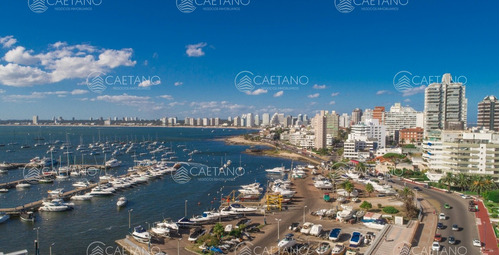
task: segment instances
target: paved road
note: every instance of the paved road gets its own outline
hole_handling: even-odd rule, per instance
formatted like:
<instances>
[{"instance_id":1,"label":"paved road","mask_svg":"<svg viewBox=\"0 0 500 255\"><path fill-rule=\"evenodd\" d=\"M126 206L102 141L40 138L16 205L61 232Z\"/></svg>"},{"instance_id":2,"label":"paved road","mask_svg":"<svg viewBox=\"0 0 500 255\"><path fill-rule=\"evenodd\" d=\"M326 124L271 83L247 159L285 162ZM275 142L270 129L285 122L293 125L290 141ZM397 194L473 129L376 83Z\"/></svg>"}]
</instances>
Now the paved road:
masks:
<instances>
[{"instance_id":1,"label":"paved road","mask_svg":"<svg viewBox=\"0 0 500 255\"><path fill-rule=\"evenodd\" d=\"M437 220L445 225L445 229L435 231L444 237L441 243L441 250L439 253L435 252L434 254L469 254L473 255L480 254L480 248L472 246L472 241L479 238L474 213L468 211L468 200L462 198L455 194L450 194L432 189L422 188L421 191L417 191L417 196L431 199L437 201L440 207L436 210L436 214L443 212L446 216L447 220ZM448 244L448 236L454 236L457 241L455 245ZM461 230L458 231L452 231L452 224L457 224ZM452 207L449 209L445 209L443 205L447 203ZM413 188L418 185L408 184L406 186ZM396 183L402 185L402 182L396 180ZM427 251L431 251L428 247Z\"/></svg>"}]
</instances>

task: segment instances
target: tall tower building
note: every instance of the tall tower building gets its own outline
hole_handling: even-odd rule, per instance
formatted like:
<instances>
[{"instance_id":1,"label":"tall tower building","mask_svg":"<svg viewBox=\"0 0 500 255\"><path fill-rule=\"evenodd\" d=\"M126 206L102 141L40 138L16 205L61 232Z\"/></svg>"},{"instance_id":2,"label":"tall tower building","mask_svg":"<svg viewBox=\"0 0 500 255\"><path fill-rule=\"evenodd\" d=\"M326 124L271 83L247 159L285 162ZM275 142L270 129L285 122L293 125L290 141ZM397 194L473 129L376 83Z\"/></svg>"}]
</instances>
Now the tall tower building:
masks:
<instances>
[{"instance_id":1,"label":"tall tower building","mask_svg":"<svg viewBox=\"0 0 500 255\"><path fill-rule=\"evenodd\" d=\"M327 134L331 135L332 138L336 138L338 137L339 125L339 115L334 111L330 112L332 113L327 113L326 116L326 134L329 135Z\"/></svg>"},{"instance_id":2,"label":"tall tower building","mask_svg":"<svg viewBox=\"0 0 500 255\"><path fill-rule=\"evenodd\" d=\"M495 96L491 95L486 97L480 102L478 104L477 127L483 127L487 129L492 130L499 131L499 104L498 100Z\"/></svg>"},{"instance_id":3,"label":"tall tower building","mask_svg":"<svg viewBox=\"0 0 500 255\"><path fill-rule=\"evenodd\" d=\"M270 125L270 117L269 113L263 113L262 116L262 124L263 126L267 126Z\"/></svg>"},{"instance_id":4,"label":"tall tower building","mask_svg":"<svg viewBox=\"0 0 500 255\"><path fill-rule=\"evenodd\" d=\"M353 110L351 118L351 124L354 124L352 125L359 123L361 120L362 114L362 110L358 108L357 108Z\"/></svg>"},{"instance_id":5,"label":"tall tower building","mask_svg":"<svg viewBox=\"0 0 500 255\"><path fill-rule=\"evenodd\" d=\"M32 120L33 124L34 125L38 125L39 119L38 115L34 115L33 118L33 122Z\"/></svg>"},{"instance_id":6,"label":"tall tower building","mask_svg":"<svg viewBox=\"0 0 500 255\"><path fill-rule=\"evenodd\" d=\"M384 121L385 107L381 106L377 106L373 109L372 118L375 119L379 120L379 124L383 125L384 123Z\"/></svg>"},{"instance_id":7,"label":"tall tower building","mask_svg":"<svg viewBox=\"0 0 500 255\"><path fill-rule=\"evenodd\" d=\"M431 83L425 90L425 101L424 110L425 114L424 125L425 136L431 130L441 130L445 129L450 130L465 130L467 123L467 100L465 96L465 86L461 83L456 83L452 81L451 74L447 73L443 75L441 83Z\"/></svg>"},{"instance_id":8,"label":"tall tower building","mask_svg":"<svg viewBox=\"0 0 500 255\"><path fill-rule=\"evenodd\" d=\"M326 122L326 116L324 115L324 111L321 111L321 113L319 113L314 117L312 121L314 126L315 138L315 148L319 149L326 148L326 127L327 129Z\"/></svg>"}]
</instances>

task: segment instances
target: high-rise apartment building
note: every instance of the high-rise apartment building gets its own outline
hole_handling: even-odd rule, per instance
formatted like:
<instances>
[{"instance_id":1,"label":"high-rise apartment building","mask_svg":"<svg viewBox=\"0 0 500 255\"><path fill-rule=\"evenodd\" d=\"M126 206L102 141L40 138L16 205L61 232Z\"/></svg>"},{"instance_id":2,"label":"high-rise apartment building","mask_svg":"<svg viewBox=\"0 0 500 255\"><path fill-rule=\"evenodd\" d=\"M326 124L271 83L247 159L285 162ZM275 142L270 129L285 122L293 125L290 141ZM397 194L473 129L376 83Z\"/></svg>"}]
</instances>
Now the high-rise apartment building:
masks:
<instances>
[{"instance_id":1,"label":"high-rise apartment building","mask_svg":"<svg viewBox=\"0 0 500 255\"><path fill-rule=\"evenodd\" d=\"M425 90L425 101L424 110L425 114L424 127L424 131L426 135L430 130L440 130L444 129L451 130L462 130L466 129L467 121L467 100L465 94L465 86L461 83L452 82L451 74L447 73L443 75L441 83L431 83Z\"/></svg>"},{"instance_id":2,"label":"high-rise apartment building","mask_svg":"<svg viewBox=\"0 0 500 255\"><path fill-rule=\"evenodd\" d=\"M362 114L362 110L358 108L357 108L353 110L351 117L351 125L358 124L361 120Z\"/></svg>"},{"instance_id":3,"label":"high-rise apartment building","mask_svg":"<svg viewBox=\"0 0 500 255\"><path fill-rule=\"evenodd\" d=\"M326 148L326 137L327 135L326 131L327 127L327 123L325 113L323 110L320 114L319 112L313 119L313 123L315 135L315 148L319 149Z\"/></svg>"},{"instance_id":4,"label":"high-rise apartment building","mask_svg":"<svg viewBox=\"0 0 500 255\"><path fill-rule=\"evenodd\" d=\"M499 131L499 104L498 100L495 96L491 95L486 97L480 102L478 104L477 127L483 127L487 129L492 130Z\"/></svg>"}]
</instances>

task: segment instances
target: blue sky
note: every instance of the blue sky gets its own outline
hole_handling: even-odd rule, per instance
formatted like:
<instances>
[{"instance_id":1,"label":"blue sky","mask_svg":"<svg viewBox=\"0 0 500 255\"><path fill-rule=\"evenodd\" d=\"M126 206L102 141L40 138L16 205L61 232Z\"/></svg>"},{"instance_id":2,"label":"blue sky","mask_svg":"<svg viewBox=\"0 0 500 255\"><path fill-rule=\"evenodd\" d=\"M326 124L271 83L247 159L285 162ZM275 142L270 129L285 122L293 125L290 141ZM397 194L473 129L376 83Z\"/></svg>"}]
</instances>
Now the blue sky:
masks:
<instances>
[{"instance_id":1,"label":"blue sky","mask_svg":"<svg viewBox=\"0 0 500 255\"><path fill-rule=\"evenodd\" d=\"M158 118L163 116L226 117L249 112L258 113L279 111L294 115L302 112L312 116L318 109L335 110L340 113L350 112L355 108L388 107L397 101L423 111L423 94L416 84L415 93L400 93L392 86L395 73L405 70L421 77L438 76L444 73L467 77L468 122L475 122L478 102L488 94L498 95L498 43L498 2L409 0L396 11L367 11L358 6L350 13L340 13L335 7L334 0L290 1L262 1L250 0L249 4L233 11L209 11L200 6L192 13L181 13L173 1L120 1L102 0L101 4L85 11L56 10L56 6L51 6L43 13L33 13L25 0L5 0L0 2L0 19L4 25L0 29L0 58L0 119L29 118L37 113L42 119L54 116L85 118L91 117L136 116L147 118ZM252 95L238 91L234 85L235 75L244 70L263 76L283 75L308 77L309 83L294 90L280 90ZM94 71L102 72L108 77L159 77L162 81L156 85L144 83L141 90L117 90L110 86L100 94L90 91L85 83L88 75ZM139 88L137 83L129 87Z\"/></svg>"}]
</instances>

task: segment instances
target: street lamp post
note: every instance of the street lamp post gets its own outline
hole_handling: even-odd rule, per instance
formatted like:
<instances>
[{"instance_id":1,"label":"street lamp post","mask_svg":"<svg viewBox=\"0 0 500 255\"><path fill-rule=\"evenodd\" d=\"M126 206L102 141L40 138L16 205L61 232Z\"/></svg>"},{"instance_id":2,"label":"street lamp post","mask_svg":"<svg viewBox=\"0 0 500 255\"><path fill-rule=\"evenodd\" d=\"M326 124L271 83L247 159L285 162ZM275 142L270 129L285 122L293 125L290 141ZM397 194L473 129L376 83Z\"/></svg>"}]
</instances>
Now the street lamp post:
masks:
<instances>
[{"instance_id":1,"label":"street lamp post","mask_svg":"<svg viewBox=\"0 0 500 255\"><path fill-rule=\"evenodd\" d=\"M56 243L52 243L49 248L49 254L52 255L52 246L56 245L54 244Z\"/></svg>"},{"instance_id":2,"label":"street lamp post","mask_svg":"<svg viewBox=\"0 0 500 255\"><path fill-rule=\"evenodd\" d=\"M305 213L307 206L304 206L303 215L303 223L305 223Z\"/></svg>"},{"instance_id":3,"label":"street lamp post","mask_svg":"<svg viewBox=\"0 0 500 255\"><path fill-rule=\"evenodd\" d=\"M133 210L134 209L130 209L128 210L129 214L129 221L128 224L129 222L128 226L129 224L129 229L131 229L131 213Z\"/></svg>"},{"instance_id":4,"label":"street lamp post","mask_svg":"<svg viewBox=\"0 0 500 255\"><path fill-rule=\"evenodd\" d=\"M178 241L177 250L177 254L180 255L180 241L183 239L181 238L176 241Z\"/></svg>"},{"instance_id":5,"label":"street lamp post","mask_svg":"<svg viewBox=\"0 0 500 255\"><path fill-rule=\"evenodd\" d=\"M276 219L278 218L274 219L278 222L278 230L277 228L278 232L278 240L279 242L280 234L280 223L281 219Z\"/></svg>"},{"instance_id":6,"label":"street lamp post","mask_svg":"<svg viewBox=\"0 0 500 255\"><path fill-rule=\"evenodd\" d=\"M38 255L40 254L39 249L40 245L39 244L39 231L40 227L36 227L38 228L34 228L33 230L36 230L37 234L36 235L36 241L35 250L35 254Z\"/></svg>"},{"instance_id":7,"label":"street lamp post","mask_svg":"<svg viewBox=\"0 0 500 255\"><path fill-rule=\"evenodd\" d=\"M185 217L187 217L187 204L188 200L185 200Z\"/></svg>"}]
</instances>

